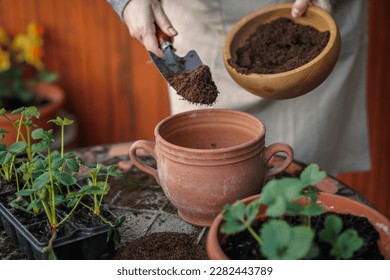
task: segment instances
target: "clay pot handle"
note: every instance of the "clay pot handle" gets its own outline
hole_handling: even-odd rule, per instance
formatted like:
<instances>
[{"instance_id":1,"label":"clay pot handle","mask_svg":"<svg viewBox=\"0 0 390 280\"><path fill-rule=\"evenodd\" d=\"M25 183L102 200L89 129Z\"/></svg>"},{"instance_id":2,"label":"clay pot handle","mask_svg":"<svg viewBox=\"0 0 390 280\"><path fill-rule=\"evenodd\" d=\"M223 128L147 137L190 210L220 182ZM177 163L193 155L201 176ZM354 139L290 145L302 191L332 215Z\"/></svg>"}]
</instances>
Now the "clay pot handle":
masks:
<instances>
[{"instance_id":1,"label":"clay pot handle","mask_svg":"<svg viewBox=\"0 0 390 280\"><path fill-rule=\"evenodd\" d=\"M129 150L129 155L131 160L137 168L146 173L153 176L159 184L158 174L156 169L139 160L136 154L137 150L141 149L148 153L156 160L155 145L157 144L153 141L139 140L133 143Z\"/></svg>"},{"instance_id":2,"label":"clay pot handle","mask_svg":"<svg viewBox=\"0 0 390 280\"><path fill-rule=\"evenodd\" d=\"M286 169L287 169L293 160L293 158L294 154L292 149L289 145L281 143L275 143L265 148L263 152L263 163L266 168L271 159L274 155L280 152L286 153L286 158L277 166L273 169L272 170L268 169L269 170L266 169L266 172L264 177L265 181L270 177L280 173Z\"/></svg>"}]
</instances>

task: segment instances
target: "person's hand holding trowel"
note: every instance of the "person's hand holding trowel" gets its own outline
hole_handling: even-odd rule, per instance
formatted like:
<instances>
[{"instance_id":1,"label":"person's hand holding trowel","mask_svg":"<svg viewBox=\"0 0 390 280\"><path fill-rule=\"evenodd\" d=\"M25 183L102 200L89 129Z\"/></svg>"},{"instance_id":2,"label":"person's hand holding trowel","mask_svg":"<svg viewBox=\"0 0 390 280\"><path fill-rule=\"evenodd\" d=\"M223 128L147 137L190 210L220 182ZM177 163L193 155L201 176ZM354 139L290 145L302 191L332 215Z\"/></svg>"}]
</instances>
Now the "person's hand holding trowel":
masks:
<instances>
[{"instance_id":1,"label":"person's hand holding trowel","mask_svg":"<svg viewBox=\"0 0 390 280\"><path fill-rule=\"evenodd\" d=\"M123 17L129 29L131 35L142 43L148 51L153 61L163 77L166 79L170 86L176 90L176 93L191 103L198 104L210 105L214 104L219 92L212 78L209 67L203 64L197 53L193 50L189 51L183 58L176 55L172 37L177 35L178 33L172 25L158 0L132 0L127 5L124 11Z\"/></svg>"},{"instance_id":2,"label":"person's hand holding trowel","mask_svg":"<svg viewBox=\"0 0 390 280\"><path fill-rule=\"evenodd\" d=\"M163 57L164 55L163 51L161 50L156 37L156 28L155 24L166 34L171 37L175 37L178 33L171 23L164 11L159 0L131 0L127 5L123 13L123 18L129 30L131 36L137 39L144 45L147 50L152 52L159 57Z\"/></svg>"}]
</instances>

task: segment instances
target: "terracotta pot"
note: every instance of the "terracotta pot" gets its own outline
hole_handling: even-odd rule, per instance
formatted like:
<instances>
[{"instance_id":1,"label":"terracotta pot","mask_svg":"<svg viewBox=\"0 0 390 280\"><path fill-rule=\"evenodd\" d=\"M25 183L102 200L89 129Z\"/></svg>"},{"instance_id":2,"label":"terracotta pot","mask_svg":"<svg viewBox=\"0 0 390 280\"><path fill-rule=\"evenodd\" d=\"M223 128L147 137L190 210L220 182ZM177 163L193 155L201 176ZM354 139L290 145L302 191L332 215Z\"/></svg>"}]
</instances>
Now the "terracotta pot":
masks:
<instances>
[{"instance_id":1,"label":"terracotta pot","mask_svg":"<svg viewBox=\"0 0 390 280\"><path fill-rule=\"evenodd\" d=\"M41 114L39 119L33 118L33 121L35 125L46 130L54 128L55 125L52 123L46 123L50 120L55 118L58 114L59 109L63 106L65 98L65 94L61 88L55 85L42 83L37 86L36 91L37 95L46 99L49 101L48 103L39 107L38 108ZM6 133L4 138L0 140L0 143L3 143L9 146L15 142L16 136L16 130L4 117L0 117L0 128L6 129L10 133ZM20 118L20 114L6 114L13 122ZM22 128L22 132L26 135L26 131Z\"/></svg>"},{"instance_id":2,"label":"terracotta pot","mask_svg":"<svg viewBox=\"0 0 390 280\"><path fill-rule=\"evenodd\" d=\"M186 112L171 116L161 121L155 128L155 141L140 140L133 143L129 152L132 162L141 170L155 177L169 199L178 210L179 215L186 221L192 224L202 226L209 226L217 214L223 209L224 205L251 195L260 193L262 187L266 179L284 170L289 166L293 158L293 151L288 145L277 143L265 148L265 126L260 120L246 113L231 110L217 109L205 109ZM136 152L140 149L146 151L156 160L157 169L149 166L137 158ZM276 169L267 170L266 167L272 156L280 151L287 154L286 159L279 164Z\"/></svg>"},{"instance_id":3,"label":"terracotta pot","mask_svg":"<svg viewBox=\"0 0 390 280\"><path fill-rule=\"evenodd\" d=\"M366 217L379 233L380 239L378 243L381 253L385 259L390 259L390 221L384 216L372 208L364 204L352 199L338 195L325 193L320 193L318 196L318 202L324 206L325 212L331 212L349 214L359 216ZM215 260L227 260L229 259L222 250L220 243L226 235L220 233L220 228L223 221L222 213L220 213L213 222L209 230L206 245L207 253L210 259ZM255 196L249 197L242 200L245 203L249 203L260 196L255 194ZM263 204L260 209L258 218L264 217L266 208Z\"/></svg>"},{"instance_id":4,"label":"terracotta pot","mask_svg":"<svg viewBox=\"0 0 390 280\"><path fill-rule=\"evenodd\" d=\"M230 31L225 39L224 52L224 61L226 69L231 76L241 87L254 94L269 99L284 99L293 98L309 92L318 86L328 77L336 63L340 52L340 36L338 28L332 16L324 10L309 4L306 12L300 17L294 19L291 15L292 3L286 3L269 6L254 12L244 17L239 21L235 25ZM322 32L329 31L330 35L329 41L322 52L310 62L295 69L281 73L271 74L241 74L226 61L231 58L235 59L237 48L241 47L250 34L254 32L259 25L267 23L281 17L285 17L291 19L298 24L309 25Z\"/></svg>"}]
</instances>

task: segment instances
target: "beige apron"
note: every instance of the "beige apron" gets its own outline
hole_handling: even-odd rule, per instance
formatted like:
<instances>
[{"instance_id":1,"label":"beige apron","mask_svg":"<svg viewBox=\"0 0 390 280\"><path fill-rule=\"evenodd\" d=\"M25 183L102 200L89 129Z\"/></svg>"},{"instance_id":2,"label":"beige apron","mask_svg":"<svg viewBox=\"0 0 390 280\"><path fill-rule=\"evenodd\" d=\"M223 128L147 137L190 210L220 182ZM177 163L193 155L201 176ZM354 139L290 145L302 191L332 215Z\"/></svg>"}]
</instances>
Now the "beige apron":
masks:
<instances>
[{"instance_id":1,"label":"beige apron","mask_svg":"<svg viewBox=\"0 0 390 280\"><path fill-rule=\"evenodd\" d=\"M230 77L224 68L222 53L225 36L234 23L246 14L265 6L285 1L248 0L244 1L230 0L166 0L163 4L168 16L179 33L174 42L178 55L183 56L191 49L195 49L204 63L210 66L213 78L220 92L214 108L227 108L249 112L263 121L267 128L266 145L276 142L289 143L295 151L295 160L307 163L317 163L330 174L336 174L340 172L366 170L370 168L365 97L366 81L367 22L367 1L345 0L336 2L334 6L334 16L341 32L342 46L339 59L333 71L326 81L313 91L303 96L287 100L266 100L251 94L238 86ZM210 107L195 105L181 99L170 87L171 114L184 111Z\"/></svg>"}]
</instances>

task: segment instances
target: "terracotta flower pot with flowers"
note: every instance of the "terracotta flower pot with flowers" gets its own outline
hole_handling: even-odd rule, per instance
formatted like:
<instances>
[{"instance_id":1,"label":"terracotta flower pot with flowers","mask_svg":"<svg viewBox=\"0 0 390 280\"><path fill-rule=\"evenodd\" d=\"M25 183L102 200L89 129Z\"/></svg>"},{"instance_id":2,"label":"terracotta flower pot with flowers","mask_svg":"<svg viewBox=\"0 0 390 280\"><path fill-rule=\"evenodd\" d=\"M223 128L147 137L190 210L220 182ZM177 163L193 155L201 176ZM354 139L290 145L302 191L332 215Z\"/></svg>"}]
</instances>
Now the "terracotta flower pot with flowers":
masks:
<instances>
[{"instance_id":1,"label":"terracotta flower pot with flowers","mask_svg":"<svg viewBox=\"0 0 390 280\"><path fill-rule=\"evenodd\" d=\"M18 34L11 38L4 29L0 26L0 107L6 110L5 115L14 122L21 117L19 113L14 111L16 108L34 106L38 107L41 113L39 119L36 118L32 119L35 125L45 129L53 128L53 124L46 121L54 118L63 104L65 95L62 89L55 85L49 84L57 80L57 74L46 71L42 60L43 56L43 47L44 43L43 38L44 31L42 26L36 23L32 22L28 25L26 33ZM0 141L2 143L9 145L15 141L16 137L14 128L10 126L9 122L2 118L0 125L1 132L8 131Z\"/></svg>"}]
</instances>

